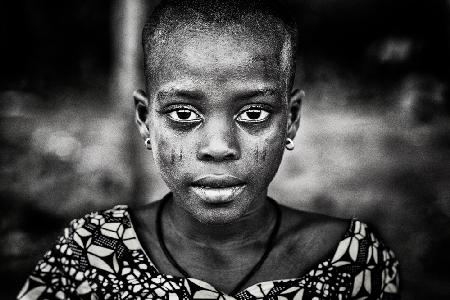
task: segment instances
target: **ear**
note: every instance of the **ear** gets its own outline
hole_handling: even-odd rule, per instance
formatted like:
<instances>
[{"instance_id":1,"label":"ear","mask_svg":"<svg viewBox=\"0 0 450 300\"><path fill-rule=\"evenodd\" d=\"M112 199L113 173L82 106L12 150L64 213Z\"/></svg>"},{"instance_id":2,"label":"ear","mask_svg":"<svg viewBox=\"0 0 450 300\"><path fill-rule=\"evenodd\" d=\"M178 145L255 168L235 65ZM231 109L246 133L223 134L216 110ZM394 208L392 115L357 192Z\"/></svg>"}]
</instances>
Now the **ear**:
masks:
<instances>
[{"instance_id":1,"label":"ear","mask_svg":"<svg viewBox=\"0 0 450 300\"><path fill-rule=\"evenodd\" d=\"M135 120L139 131L141 136L144 140L149 137L149 126L148 124L149 110L148 106L149 102L145 92L139 89L133 92L133 96L135 108Z\"/></svg>"},{"instance_id":2,"label":"ear","mask_svg":"<svg viewBox=\"0 0 450 300\"><path fill-rule=\"evenodd\" d=\"M294 89L291 93L289 100L288 107L288 112L287 133L287 137L293 140L295 137L300 124L300 117L301 107L302 101L305 96L305 92L298 89Z\"/></svg>"}]
</instances>

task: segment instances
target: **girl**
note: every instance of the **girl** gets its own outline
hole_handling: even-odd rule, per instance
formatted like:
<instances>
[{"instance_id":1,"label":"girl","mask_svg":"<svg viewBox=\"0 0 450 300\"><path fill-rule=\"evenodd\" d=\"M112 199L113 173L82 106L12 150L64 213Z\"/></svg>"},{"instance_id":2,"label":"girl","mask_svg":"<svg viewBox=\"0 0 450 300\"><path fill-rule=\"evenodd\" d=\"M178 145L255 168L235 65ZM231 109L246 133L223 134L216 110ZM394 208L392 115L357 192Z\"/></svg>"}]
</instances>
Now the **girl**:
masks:
<instances>
[{"instance_id":1,"label":"girl","mask_svg":"<svg viewBox=\"0 0 450 300\"><path fill-rule=\"evenodd\" d=\"M161 200L139 207L117 206L108 211L93 213L72 222L58 242L40 261L20 294L19 299L343 299L394 299L398 294L398 264L391 250L385 247L365 224L357 220L346 220L295 210L281 205L267 196L268 186L278 169L285 149L292 150L300 119L300 109L303 92L293 88L297 32L293 20L276 5L264 0L240 1L173 0L163 2L148 20L143 32L146 84L146 92L139 90L134 93L137 125L146 147L152 151L156 163L171 192Z\"/></svg>"}]
</instances>

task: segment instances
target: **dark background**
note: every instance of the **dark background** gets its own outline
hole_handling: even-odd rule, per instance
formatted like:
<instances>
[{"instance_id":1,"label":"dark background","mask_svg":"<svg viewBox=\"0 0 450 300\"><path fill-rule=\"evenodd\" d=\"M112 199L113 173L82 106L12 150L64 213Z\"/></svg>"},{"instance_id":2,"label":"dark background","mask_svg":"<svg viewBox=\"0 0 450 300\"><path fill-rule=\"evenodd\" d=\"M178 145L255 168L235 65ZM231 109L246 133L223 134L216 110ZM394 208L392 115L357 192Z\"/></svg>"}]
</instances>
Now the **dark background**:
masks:
<instances>
[{"instance_id":1,"label":"dark background","mask_svg":"<svg viewBox=\"0 0 450 300\"><path fill-rule=\"evenodd\" d=\"M296 85L305 90L307 96L302 111L302 119L295 150L286 154L279 172L270 189L270 194L281 202L297 208L348 218L356 216L375 226L400 259L403 299L450 299L450 103L449 94L450 50L450 2L433 0L379 0L285 0L297 17L301 33ZM92 210L104 209L118 203L137 204L158 199L167 191L153 166L151 153L146 151L134 127L131 95L134 88L143 87L139 34L146 11L155 5L155 1L134 0L60 1L17 0L0 3L0 138L1 144L0 194L0 299L13 299L34 265L70 220Z\"/></svg>"}]
</instances>

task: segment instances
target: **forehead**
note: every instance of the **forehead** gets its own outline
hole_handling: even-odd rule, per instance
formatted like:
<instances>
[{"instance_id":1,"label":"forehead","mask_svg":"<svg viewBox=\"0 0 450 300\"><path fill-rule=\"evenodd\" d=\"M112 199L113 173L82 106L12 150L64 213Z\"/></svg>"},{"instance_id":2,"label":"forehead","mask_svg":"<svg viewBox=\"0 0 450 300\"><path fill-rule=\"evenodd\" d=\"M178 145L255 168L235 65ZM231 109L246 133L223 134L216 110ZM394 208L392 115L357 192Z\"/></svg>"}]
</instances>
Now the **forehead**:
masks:
<instances>
[{"instance_id":1,"label":"forehead","mask_svg":"<svg viewBox=\"0 0 450 300\"><path fill-rule=\"evenodd\" d=\"M285 83L285 79L288 75L284 67L286 60L283 56L283 39L273 33L249 29L242 26L229 26L225 28L198 28L186 27L177 29L159 40L152 48L152 52L147 59L146 64L148 76L148 85L150 90L154 90L163 85L178 81L188 81L203 85L209 84L222 85L237 83L247 83L281 85Z\"/></svg>"}]
</instances>

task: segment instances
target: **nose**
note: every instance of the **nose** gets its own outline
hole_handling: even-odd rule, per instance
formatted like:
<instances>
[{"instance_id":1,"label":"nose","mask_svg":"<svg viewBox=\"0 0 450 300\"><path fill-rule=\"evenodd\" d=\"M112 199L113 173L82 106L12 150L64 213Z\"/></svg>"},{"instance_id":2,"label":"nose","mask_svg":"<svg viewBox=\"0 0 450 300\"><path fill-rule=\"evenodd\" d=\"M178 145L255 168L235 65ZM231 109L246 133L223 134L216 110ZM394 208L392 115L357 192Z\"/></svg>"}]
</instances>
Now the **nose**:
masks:
<instances>
[{"instance_id":1,"label":"nose","mask_svg":"<svg viewBox=\"0 0 450 300\"><path fill-rule=\"evenodd\" d=\"M206 131L202 133L200 144L197 154L197 159L205 161L211 161L218 162L236 160L240 158L240 152L239 145L235 130L232 125L224 124L227 122L219 122L217 121L204 127Z\"/></svg>"}]
</instances>

